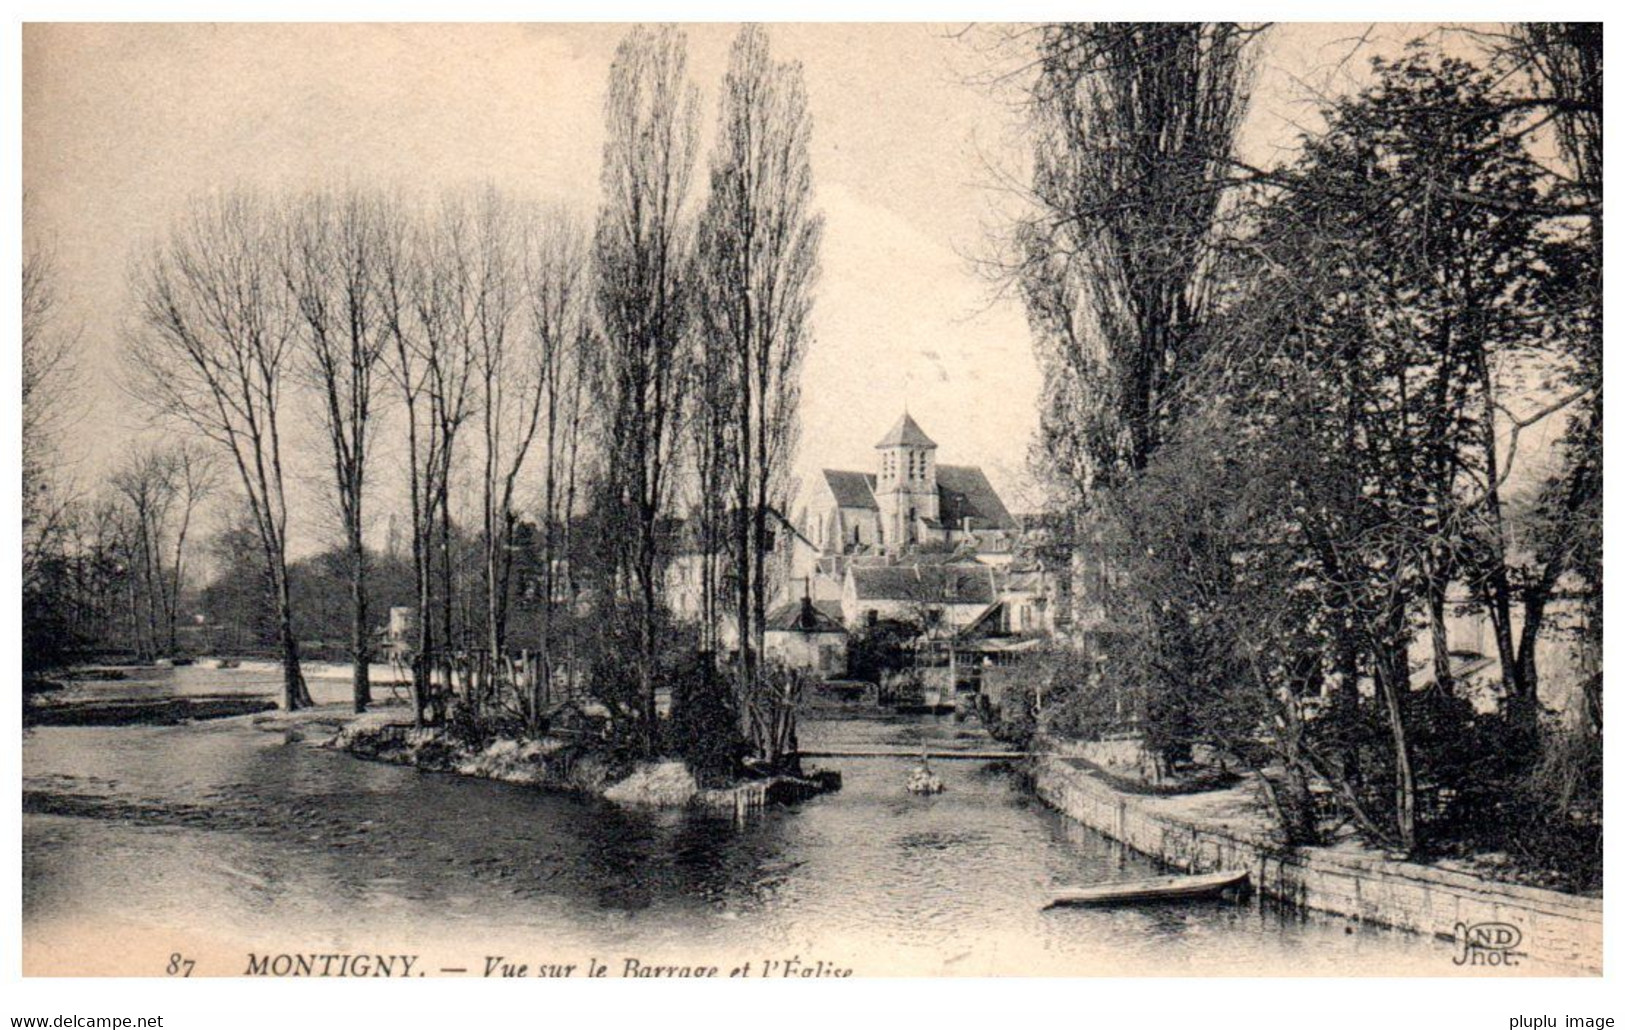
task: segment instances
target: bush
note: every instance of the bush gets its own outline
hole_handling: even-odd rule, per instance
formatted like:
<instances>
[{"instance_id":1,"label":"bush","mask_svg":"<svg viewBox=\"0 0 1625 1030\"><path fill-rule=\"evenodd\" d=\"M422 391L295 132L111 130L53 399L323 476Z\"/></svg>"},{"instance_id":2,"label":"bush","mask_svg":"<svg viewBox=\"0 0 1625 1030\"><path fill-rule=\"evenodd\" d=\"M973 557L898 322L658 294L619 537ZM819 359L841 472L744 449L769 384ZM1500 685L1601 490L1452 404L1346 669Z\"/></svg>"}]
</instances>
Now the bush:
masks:
<instances>
[{"instance_id":1,"label":"bush","mask_svg":"<svg viewBox=\"0 0 1625 1030\"><path fill-rule=\"evenodd\" d=\"M695 653L673 670L671 715L665 726L663 751L681 758L702 785L719 785L733 778L747 749L739 729L739 717L734 703L732 683L716 669L708 654Z\"/></svg>"},{"instance_id":2,"label":"bush","mask_svg":"<svg viewBox=\"0 0 1625 1030\"><path fill-rule=\"evenodd\" d=\"M888 675L912 669L914 662L914 641L920 636L921 627L914 623L897 620L879 620L861 628L850 636L847 651L847 678L877 683L882 683Z\"/></svg>"}]
</instances>

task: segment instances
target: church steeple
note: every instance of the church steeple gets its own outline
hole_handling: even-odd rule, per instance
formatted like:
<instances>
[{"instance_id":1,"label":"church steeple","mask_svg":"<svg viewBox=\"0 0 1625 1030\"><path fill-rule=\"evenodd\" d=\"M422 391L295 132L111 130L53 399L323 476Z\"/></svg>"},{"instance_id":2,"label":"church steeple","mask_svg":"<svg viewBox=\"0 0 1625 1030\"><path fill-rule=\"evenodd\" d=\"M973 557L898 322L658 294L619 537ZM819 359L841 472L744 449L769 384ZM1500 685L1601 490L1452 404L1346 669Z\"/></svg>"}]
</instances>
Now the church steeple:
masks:
<instances>
[{"instance_id":1,"label":"church steeple","mask_svg":"<svg viewBox=\"0 0 1625 1030\"><path fill-rule=\"evenodd\" d=\"M939 508L934 451L938 448L906 411L901 418L876 446L879 455L876 494L882 513L882 529L886 544L895 547L911 545L919 540L919 521L938 519Z\"/></svg>"},{"instance_id":2,"label":"church steeple","mask_svg":"<svg viewBox=\"0 0 1625 1030\"><path fill-rule=\"evenodd\" d=\"M929 438L912 418L906 410L901 418L880 442L876 444L876 449L885 449L897 447L905 447L927 449L934 449L938 446Z\"/></svg>"}]
</instances>

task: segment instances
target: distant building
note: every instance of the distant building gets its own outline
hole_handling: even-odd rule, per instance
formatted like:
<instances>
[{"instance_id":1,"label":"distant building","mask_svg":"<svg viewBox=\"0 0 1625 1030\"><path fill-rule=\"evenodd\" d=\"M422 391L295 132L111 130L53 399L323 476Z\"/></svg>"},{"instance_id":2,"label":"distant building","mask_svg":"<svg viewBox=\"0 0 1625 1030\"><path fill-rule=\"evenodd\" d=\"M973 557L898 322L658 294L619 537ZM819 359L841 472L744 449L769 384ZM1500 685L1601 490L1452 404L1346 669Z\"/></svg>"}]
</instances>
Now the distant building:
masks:
<instances>
[{"instance_id":1,"label":"distant building","mask_svg":"<svg viewBox=\"0 0 1625 1030\"><path fill-rule=\"evenodd\" d=\"M937 445L906 412L894 427L876 444L877 466L874 472L825 469L814 484L801 520L803 534L825 554L879 552L898 553L921 546L963 547L986 552L1008 551L1018 526L980 467L937 464Z\"/></svg>"},{"instance_id":2,"label":"distant building","mask_svg":"<svg viewBox=\"0 0 1625 1030\"><path fill-rule=\"evenodd\" d=\"M775 509L769 508L766 522L766 548L770 555L768 563L770 605L780 604L787 597L799 597L805 594L808 581L805 573L793 581L794 570L811 568L820 552L792 522ZM697 523L691 520L674 526L675 552L663 572L663 591L668 608L681 619L692 621L701 617L704 605L706 555L699 539ZM718 614L721 646L737 647L738 634L734 609L737 582L733 577L729 556L732 539L719 541L718 568L721 602Z\"/></svg>"},{"instance_id":3,"label":"distant building","mask_svg":"<svg viewBox=\"0 0 1625 1030\"><path fill-rule=\"evenodd\" d=\"M799 601L785 604L768 615L764 631L763 647L767 656L792 667L810 670L827 677L839 677L845 672L847 632L844 627L839 606L828 602L816 602L808 596Z\"/></svg>"},{"instance_id":4,"label":"distant building","mask_svg":"<svg viewBox=\"0 0 1625 1030\"><path fill-rule=\"evenodd\" d=\"M997 600L994 568L971 562L951 564L853 565L848 567L840 606L846 625L855 629L883 619L915 623L930 631L955 632L973 622Z\"/></svg>"},{"instance_id":5,"label":"distant building","mask_svg":"<svg viewBox=\"0 0 1625 1030\"><path fill-rule=\"evenodd\" d=\"M876 466L872 472L825 469L809 483L794 520L770 513L770 610L764 632L764 650L777 660L830 677L844 672L848 637L880 621L900 621L920 627L925 638L940 642L963 635L975 624L1003 641L989 649L1020 647L1057 631L1059 577L1044 564L980 467L937 463L937 445L907 412L876 445ZM698 619L703 604L705 558L689 540L665 572L667 601L681 618ZM731 601L731 579L725 560L721 568L723 601L717 613L720 647L738 646Z\"/></svg>"}]
</instances>

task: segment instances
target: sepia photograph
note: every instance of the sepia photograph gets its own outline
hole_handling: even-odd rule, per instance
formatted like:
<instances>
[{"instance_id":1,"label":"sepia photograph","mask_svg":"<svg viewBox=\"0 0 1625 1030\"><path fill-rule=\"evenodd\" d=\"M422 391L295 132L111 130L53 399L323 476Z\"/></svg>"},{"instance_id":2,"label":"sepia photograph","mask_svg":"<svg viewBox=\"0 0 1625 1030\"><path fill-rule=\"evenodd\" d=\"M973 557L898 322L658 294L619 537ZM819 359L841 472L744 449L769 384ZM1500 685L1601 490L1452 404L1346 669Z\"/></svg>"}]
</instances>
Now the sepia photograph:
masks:
<instances>
[{"instance_id":1,"label":"sepia photograph","mask_svg":"<svg viewBox=\"0 0 1625 1030\"><path fill-rule=\"evenodd\" d=\"M1583 22L188 23L27 21L21 34L20 971L23 977L440 978L1359 977L1600 978L1603 971L1603 25Z\"/></svg>"}]
</instances>

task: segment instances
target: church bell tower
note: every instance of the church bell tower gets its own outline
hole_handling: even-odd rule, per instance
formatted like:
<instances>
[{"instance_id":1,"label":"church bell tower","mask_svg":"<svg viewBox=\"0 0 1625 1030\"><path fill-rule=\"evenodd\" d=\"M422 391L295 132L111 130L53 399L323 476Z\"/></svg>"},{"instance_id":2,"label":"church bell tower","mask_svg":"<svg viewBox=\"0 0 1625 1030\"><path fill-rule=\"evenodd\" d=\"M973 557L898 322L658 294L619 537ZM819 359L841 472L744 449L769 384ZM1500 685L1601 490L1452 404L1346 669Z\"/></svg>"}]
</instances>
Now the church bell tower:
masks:
<instances>
[{"instance_id":1,"label":"church bell tower","mask_svg":"<svg viewBox=\"0 0 1625 1030\"><path fill-rule=\"evenodd\" d=\"M938 520L939 510L935 457L936 446L905 410L900 420L876 446L879 456L875 493L881 516L885 544L893 550L919 543L919 519Z\"/></svg>"}]
</instances>

